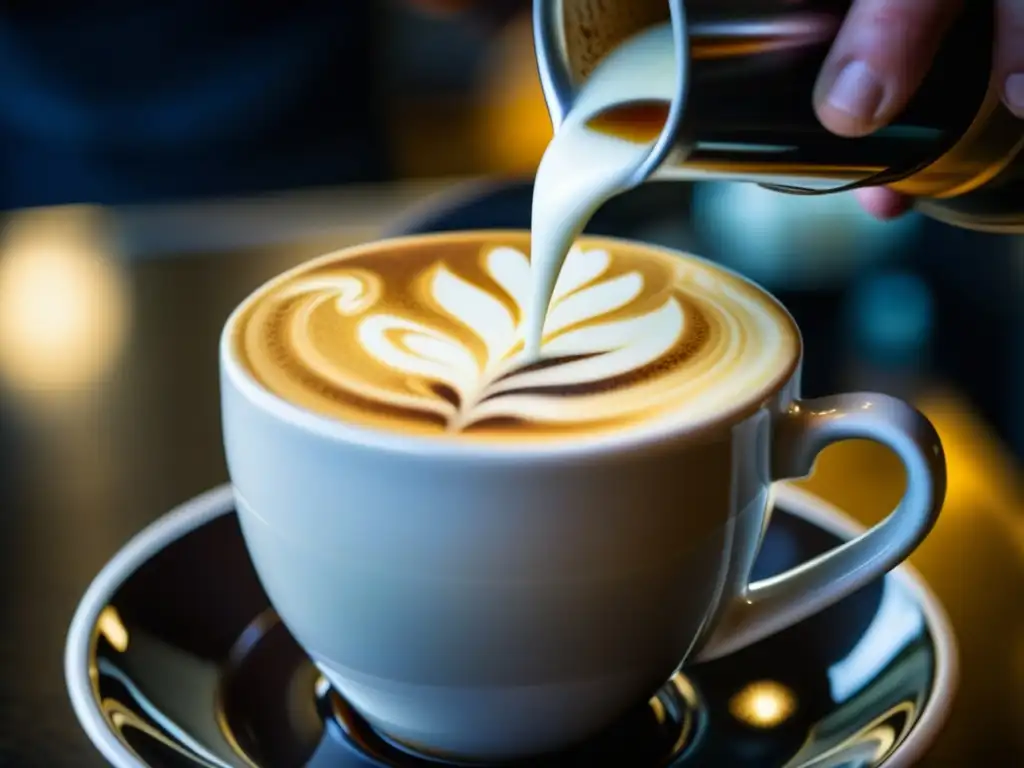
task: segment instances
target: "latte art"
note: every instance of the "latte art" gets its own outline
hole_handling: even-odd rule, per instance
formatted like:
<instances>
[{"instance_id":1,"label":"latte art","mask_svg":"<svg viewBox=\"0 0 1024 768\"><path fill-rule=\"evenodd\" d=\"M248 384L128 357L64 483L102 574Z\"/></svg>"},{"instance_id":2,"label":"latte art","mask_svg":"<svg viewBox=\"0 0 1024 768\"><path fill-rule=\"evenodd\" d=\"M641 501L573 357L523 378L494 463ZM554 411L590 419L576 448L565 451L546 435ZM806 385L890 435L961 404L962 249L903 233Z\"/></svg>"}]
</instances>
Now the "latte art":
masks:
<instances>
[{"instance_id":1,"label":"latte art","mask_svg":"<svg viewBox=\"0 0 1024 768\"><path fill-rule=\"evenodd\" d=\"M671 413L695 416L735 405L735 398L777 375L779 359L792 351L793 337L784 314L737 278L698 262L611 241L586 240L572 249L560 275L546 320L539 356L527 356L523 320L532 290L527 237L503 234L501 242L486 243L473 236L380 245L345 257L326 258L286 275L251 298L239 316L236 332L237 353L258 381L272 393L316 412L362 425L458 439L511 440L563 436L621 429Z\"/></svg>"}]
</instances>

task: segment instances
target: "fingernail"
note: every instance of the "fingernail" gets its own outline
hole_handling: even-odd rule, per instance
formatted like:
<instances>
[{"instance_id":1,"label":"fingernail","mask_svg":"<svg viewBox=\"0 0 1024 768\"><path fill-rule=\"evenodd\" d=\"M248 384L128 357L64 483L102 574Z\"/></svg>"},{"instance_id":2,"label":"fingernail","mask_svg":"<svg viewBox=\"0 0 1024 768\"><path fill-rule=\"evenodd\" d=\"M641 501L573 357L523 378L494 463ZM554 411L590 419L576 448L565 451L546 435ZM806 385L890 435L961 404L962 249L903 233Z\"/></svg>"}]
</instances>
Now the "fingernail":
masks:
<instances>
[{"instance_id":1,"label":"fingernail","mask_svg":"<svg viewBox=\"0 0 1024 768\"><path fill-rule=\"evenodd\" d=\"M1014 74L1007 77L1004 87L1004 96L1009 107L1013 112L1019 116L1024 117L1024 74Z\"/></svg>"},{"instance_id":2,"label":"fingernail","mask_svg":"<svg viewBox=\"0 0 1024 768\"><path fill-rule=\"evenodd\" d=\"M855 119L866 124L874 123L884 95L883 84L863 61L852 61L846 65L832 85L828 100L832 107L849 115Z\"/></svg>"}]
</instances>

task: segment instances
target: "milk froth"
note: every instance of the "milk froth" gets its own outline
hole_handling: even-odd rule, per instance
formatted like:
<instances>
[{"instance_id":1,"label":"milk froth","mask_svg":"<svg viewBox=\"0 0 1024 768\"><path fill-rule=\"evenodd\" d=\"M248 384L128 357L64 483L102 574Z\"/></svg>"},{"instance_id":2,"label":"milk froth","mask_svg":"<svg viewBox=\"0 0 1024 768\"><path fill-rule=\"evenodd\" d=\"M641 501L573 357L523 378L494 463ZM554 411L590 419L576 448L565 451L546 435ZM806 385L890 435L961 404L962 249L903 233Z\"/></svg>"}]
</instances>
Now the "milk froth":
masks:
<instances>
[{"instance_id":1,"label":"milk froth","mask_svg":"<svg viewBox=\"0 0 1024 768\"><path fill-rule=\"evenodd\" d=\"M783 309L750 284L703 261L624 241L584 237L572 248L555 287L539 356L526 352L525 318L533 284L527 233L496 232L441 235L376 243L323 257L280 277L258 291L241 307L232 326L236 355L257 382L280 398L319 414L359 426L447 440L501 442L565 440L665 423L699 423L726 413L775 385L796 353L796 332Z\"/></svg>"}]
</instances>

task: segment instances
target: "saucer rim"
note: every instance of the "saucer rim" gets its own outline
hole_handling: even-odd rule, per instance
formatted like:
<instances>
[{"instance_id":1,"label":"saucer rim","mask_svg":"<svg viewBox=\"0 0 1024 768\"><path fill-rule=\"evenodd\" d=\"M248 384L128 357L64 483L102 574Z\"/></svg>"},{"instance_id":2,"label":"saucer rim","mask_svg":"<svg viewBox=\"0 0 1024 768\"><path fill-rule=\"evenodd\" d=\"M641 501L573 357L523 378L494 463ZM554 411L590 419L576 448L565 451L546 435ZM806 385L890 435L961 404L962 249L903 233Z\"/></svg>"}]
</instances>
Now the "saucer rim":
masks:
<instances>
[{"instance_id":1,"label":"saucer rim","mask_svg":"<svg viewBox=\"0 0 1024 768\"><path fill-rule=\"evenodd\" d=\"M116 768L140 768L146 765L114 735L101 711L95 704L88 664L93 629L100 612L126 580L160 550L234 509L235 501L232 485L224 484L196 496L167 512L129 540L107 563L89 585L76 610L66 638L64 657L65 680L74 713L87 736L103 757ZM926 754L948 719L959 683L959 651L953 628L945 609L918 570L906 561L889 574L911 592L921 606L935 645L935 675L929 697L915 726L905 740L882 765L886 768L911 768ZM782 481L772 489L772 504L781 503L787 511L835 535L850 538L864 532L866 528L851 518L837 506L806 490Z\"/></svg>"}]
</instances>

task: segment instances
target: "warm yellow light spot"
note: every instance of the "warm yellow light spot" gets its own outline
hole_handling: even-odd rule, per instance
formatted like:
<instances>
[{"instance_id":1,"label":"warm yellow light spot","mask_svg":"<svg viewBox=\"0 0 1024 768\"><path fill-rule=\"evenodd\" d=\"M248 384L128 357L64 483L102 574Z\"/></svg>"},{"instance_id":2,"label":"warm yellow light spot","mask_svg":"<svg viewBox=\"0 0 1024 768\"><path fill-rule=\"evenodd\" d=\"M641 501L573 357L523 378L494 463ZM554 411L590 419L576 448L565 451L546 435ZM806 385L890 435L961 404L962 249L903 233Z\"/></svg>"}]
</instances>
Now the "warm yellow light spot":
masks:
<instances>
[{"instance_id":1,"label":"warm yellow light spot","mask_svg":"<svg viewBox=\"0 0 1024 768\"><path fill-rule=\"evenodd\" d=\"M667 717L665 707L661 700L656 696L649 701L649 705L654 714L658 724L665 724Z\"/></svg>"},{"instance_id":2,"label":"warm yellow light spot","mask_svg":"<svg viewBox=\"0 0 1024 768\"><path fill-rule=\"evenodd\" d=\"M739 721L751 726L764 729L777 727L790 718L797 709L797 701L794 692L782 684L772 681L759 681L750 684L731 698L729 705L730 714Z\"/></svg>"},{"instance_id":3,"label":"warm yellow light spot","mask_svg":"<svg viewBox=\"0 0 1024 768\"><path fill-rule=\"evenodd\" d=\"M127 293L119 266L110 255L98 214L88 209L58 209L15 214L5 228L0 245L0 373L14 389L33 391L80 389L95 383L106 373L122 347L126 328Z\"/></svg>"},{"instance_id":4,"label":"warm yellow light spot","mask_svg":"<svg viewBox=\"0 0 1024 768\"><path fill-rule=\"evenodd\" d=\"M107 640L109 644L119 652L123 653L127 650L129 642L129 636L128 632L115 608L107 605L101 612L97 621L98 633Z\"/></svg>"},{"instance_id":5,"label":"warm yellow light spot","mask_svg":"<svg viewBox=\"0 0 1024 768\"><path fill-rule=\"evenodd\" d=\"M1024 507L1024 477L1011 453L1004 447L996 434L967 402L947 392L935 391L915 403L934 425L943 442L947 468L947 485L941 525L950 525L955 518L964 514L989 516L1005 529L1007 543L1013 542L1019 553L1024 553L1024 518L1015 513Z\"/></svg>"},{"instance_id":6,"label":"warm yellow light spot","mask_svg":"<svg viewBox=\"0 0 1024 768\"><path fill-rule=\"evenodd\" d=\"M534 173L553 134L551 121L541 88L534 52L532 18L526 14L506 26L491 45L484 64L477 97L477 110L474 126L474 148L480 170L485 173L513 175Z\"/></svg>"}]
</instances>

